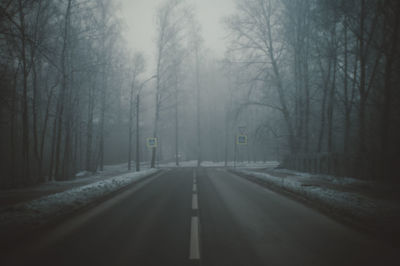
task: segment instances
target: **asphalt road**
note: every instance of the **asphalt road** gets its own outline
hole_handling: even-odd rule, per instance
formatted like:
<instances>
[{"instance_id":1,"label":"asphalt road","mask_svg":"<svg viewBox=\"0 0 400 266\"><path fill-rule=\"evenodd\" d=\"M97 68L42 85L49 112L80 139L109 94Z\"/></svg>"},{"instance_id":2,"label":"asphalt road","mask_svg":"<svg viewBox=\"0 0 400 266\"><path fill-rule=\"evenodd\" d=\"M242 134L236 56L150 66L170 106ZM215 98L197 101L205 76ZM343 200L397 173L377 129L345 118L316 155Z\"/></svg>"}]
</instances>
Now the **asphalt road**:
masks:
<instances>
[{"instance_id":1,"label":"asphalt road","mask_svg":"<svg viewBox=\"0 0 400 266\"><path fill-rule=\"evenodd\" d=\"M221 169L211 168L178 168L148 179L104 202L61 223L37 237L28 241L13 253L8 254L8 261L1 265L86 265L205 265L228 266L241 265L249 266L257 265L400 265L399 251L380 241L337 222L302 204Z\"/></svg>"}]
</instances>

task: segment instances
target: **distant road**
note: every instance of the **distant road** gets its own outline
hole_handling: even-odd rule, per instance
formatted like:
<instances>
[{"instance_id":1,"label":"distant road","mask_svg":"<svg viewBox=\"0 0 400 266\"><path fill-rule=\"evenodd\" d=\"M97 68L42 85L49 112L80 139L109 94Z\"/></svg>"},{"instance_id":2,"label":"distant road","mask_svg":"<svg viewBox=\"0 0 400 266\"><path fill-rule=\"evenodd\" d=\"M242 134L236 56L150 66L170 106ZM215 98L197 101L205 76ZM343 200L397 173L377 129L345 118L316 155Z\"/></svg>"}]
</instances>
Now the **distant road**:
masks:
<instances>
[{"instance_id":1,"label":"distant road","mask_svg":"<svg viewBox=\"0 0 400 266\"><path fill-rule=\"evenodd\" d=\"M400 265L399 252L390 246L345 226L302 204L218 168L178 168L148 179L97 206L83 212L47 231L36 239L32 239L15 252L11 259L0 265L83 265L87 266L94 265L203 265L228 266L241 265L245 266L268 265Z\"/></svg>"}]
</instances>

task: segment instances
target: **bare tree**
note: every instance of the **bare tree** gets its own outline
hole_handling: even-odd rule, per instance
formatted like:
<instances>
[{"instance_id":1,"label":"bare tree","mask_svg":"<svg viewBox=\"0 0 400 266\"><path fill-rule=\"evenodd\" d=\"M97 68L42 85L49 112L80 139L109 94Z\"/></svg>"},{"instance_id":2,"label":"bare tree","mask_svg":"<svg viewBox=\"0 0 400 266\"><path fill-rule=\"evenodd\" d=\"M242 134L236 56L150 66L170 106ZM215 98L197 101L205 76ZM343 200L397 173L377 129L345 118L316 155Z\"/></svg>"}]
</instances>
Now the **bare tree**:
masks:
<instances>
[{"instance_id":1,"label":"bare tree","mask_svg":"<svg viewBox=\"0 0 400 266\"><path fill-rule=\"evenodd\" d=\"M279 106L269 105L279 110L283 116L287 128L289 145L292 152L297 152L297 147L292 116L288 104L287 96L285 92L285 87L282 76L281 63L280 61L284 46L282 41L278 37L278 25L275 21L279 15L280 8L277 2L272 0L243 0L238 2L237 8L239 14L231 17L227 20L227 25L230 31L233 35L233 50L241 50L245 56L244 61L254 65L260 65L263 71L261 76L270 78L270 80L266 79L264 83L273 82L275 91L278 96ZM256 78L257 82L260 79Z\"/></svg>"},{"instance_id":2,"label":"bare tree","mask_svg":"<svg viewBox=\"0 0 400 266\"><path fill-rule=\"evenodd\" d=\"M166 90L167 84L169 78L168 73L168 69L171 63L168 55L171 49L181 41L183 37L183 32L186 20L189 14L185 6L183 1L177 0L169 0L159 7L157 14L157 39L156 73L156 82L155 105L155 112L153 134L154 139L158 137L158 131L163 94ZM155 168L156 152L156 148L152 147L151 167Z\"/></svg>"}]
</instances>

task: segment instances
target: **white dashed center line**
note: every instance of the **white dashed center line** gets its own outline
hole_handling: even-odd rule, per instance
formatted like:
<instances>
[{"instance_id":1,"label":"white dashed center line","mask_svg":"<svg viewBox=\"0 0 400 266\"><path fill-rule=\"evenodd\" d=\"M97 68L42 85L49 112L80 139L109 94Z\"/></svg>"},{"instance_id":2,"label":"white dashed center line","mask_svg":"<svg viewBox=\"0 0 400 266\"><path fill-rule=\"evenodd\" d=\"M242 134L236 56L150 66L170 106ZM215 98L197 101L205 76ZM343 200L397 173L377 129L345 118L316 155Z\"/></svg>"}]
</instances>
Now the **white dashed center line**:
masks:
<instances>
[{"instance_id":1,"label":"white dashed center line","mask_svg":"<svg viewBox=\"0 0 400 266\"><path fill-rule=\"evenodd\" d=\"M199 240L199 222L198 217L192 217L191 222L191 229L190 248L190 252L189 259L193 260L194 259L200 259Z\"/></svg>"},{"instance_id":2,"label":"white dashed center line","mask_svg":"<svg viewBox=\"0 0 400 266\"><path fill-rule=\"evenodd\" d=\"M192 208L193 210L197 210L198 208L198 199L197 194L193 194L192 197Z\"/></svg>"},{"instance_id":3,"label":"white dashed center line","mask_svg":"<svg viewBox=\"0 0 400 266\"><path fill-rule=\"evenodd\" d=\"M190 250L189 259L192 260L196 260L200 259L200 250L199 229L199 218L196 214L191 217L191 224L190 245ZM193 178L192 199L192 210L198 211L198 196L197 192L196 173L196 169L194 169L193 174Z\"/></svg>"}]
</instances>

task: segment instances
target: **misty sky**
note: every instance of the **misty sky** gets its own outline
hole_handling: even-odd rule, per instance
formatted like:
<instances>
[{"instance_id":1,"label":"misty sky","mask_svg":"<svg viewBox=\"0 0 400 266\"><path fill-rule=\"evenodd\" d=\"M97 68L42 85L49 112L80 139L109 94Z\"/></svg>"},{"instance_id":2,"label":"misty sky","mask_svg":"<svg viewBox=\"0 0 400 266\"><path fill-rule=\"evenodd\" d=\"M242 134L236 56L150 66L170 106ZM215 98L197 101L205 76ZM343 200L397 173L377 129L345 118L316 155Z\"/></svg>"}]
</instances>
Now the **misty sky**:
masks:
<instances>
[{"instance_id":1,"label":"misty sky","mask_svg":"<svg viewBox=\"0 0 400 266\"><path fill-rule=\"evenodd\" d=\"M148 60L152 60L154 55L155 48L154 44L155 36L155 19L156 9L164 0L115 0L121 4L122 15L128 28L125 32L125 37L133 51L143 51ZM222 18L234 12L234 0L186 0L195 7L197 18L201 25L202 29L202 34L206 48L210 49L218 56L222 56L225 50L226 44L224 27L221 22Z\"/></svg>"}]
</instances>

